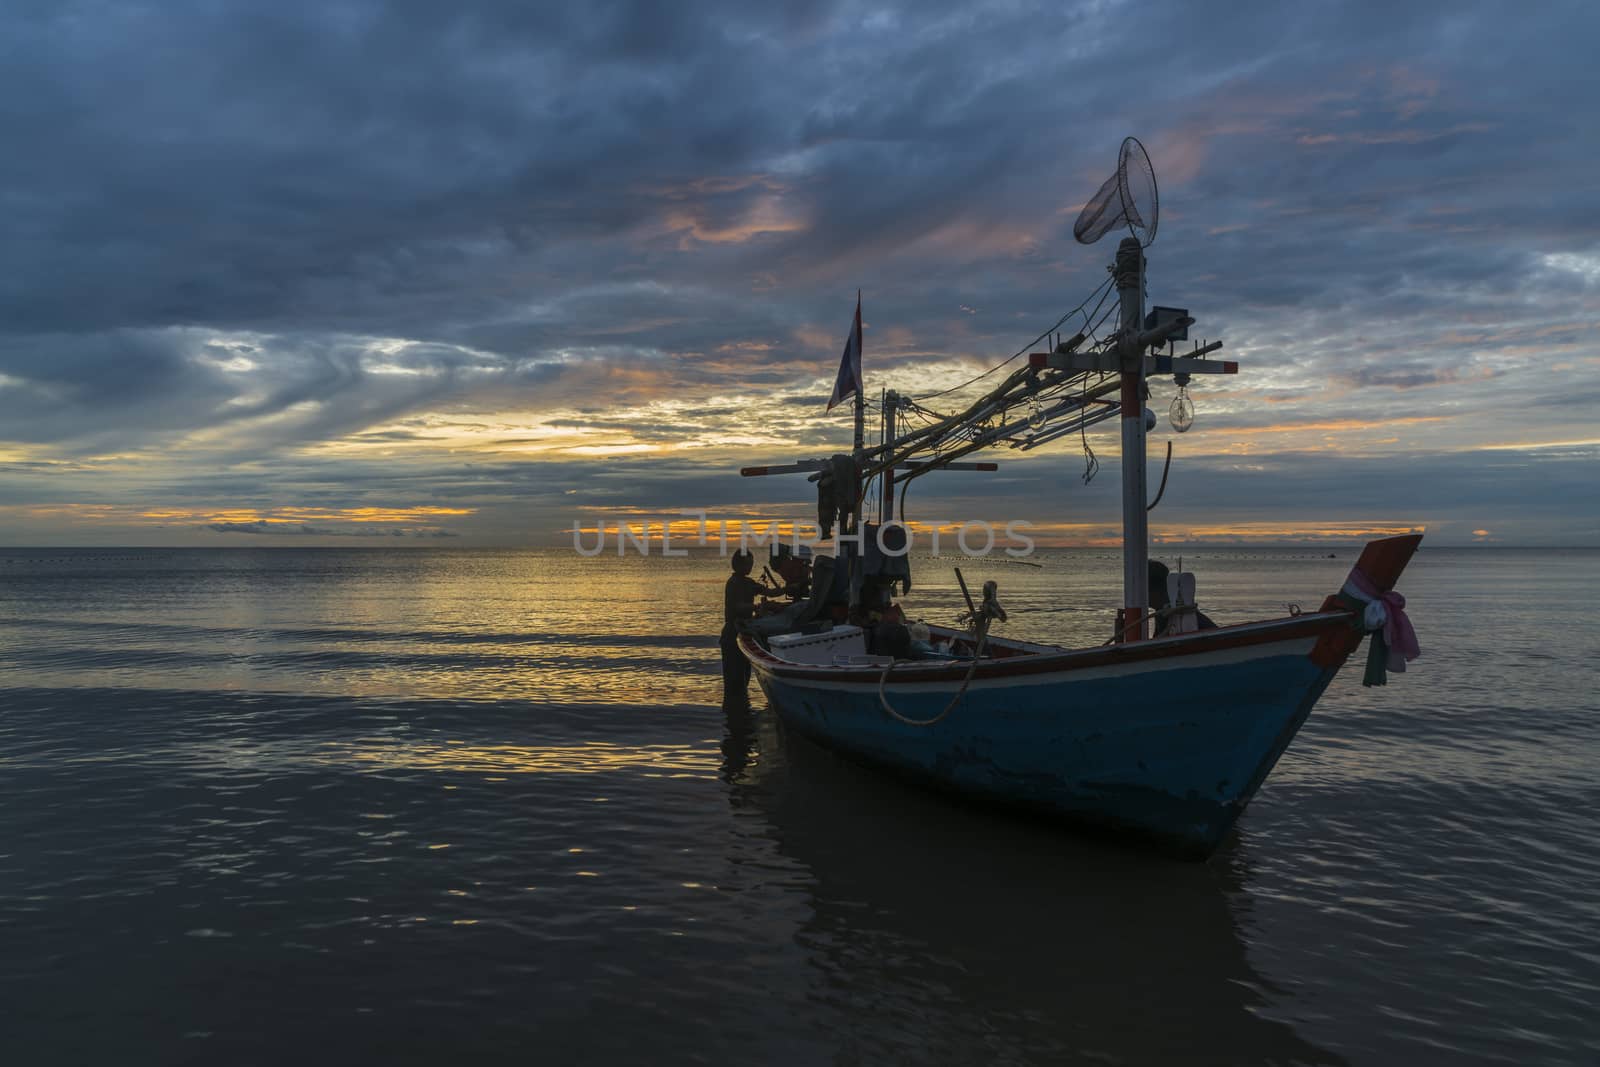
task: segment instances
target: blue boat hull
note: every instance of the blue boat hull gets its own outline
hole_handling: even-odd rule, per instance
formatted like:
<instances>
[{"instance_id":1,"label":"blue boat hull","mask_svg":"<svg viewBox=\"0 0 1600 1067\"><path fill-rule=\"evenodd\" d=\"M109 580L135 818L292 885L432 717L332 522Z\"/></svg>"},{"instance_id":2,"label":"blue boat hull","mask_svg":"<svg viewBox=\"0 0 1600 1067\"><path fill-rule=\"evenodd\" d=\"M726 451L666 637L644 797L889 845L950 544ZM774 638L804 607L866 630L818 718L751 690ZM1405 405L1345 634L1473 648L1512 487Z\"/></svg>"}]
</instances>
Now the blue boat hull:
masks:
<instances>
[{"instance_id":1,"label":"blue boat hull","mask_svg":"<svg viewBox=\"0 0 1600 1067\"><path fill-rule=\"evenodd\" d=\"M1004 660L988 677L975 679L952 713L931 727L908 726L885 713L878 703L878 668L852 671L793 669L746 647L762 690L787 727L844 755L946 788L1156 840L1185 856L1204 857L1217 847L1298 730L1339 667L1311 654L1318 637L1301 626L1288 626L1282 638L1240 646L1201 636L1149 644L1170 646L1166 656L1129 663L1075 664L1068 653L1057 670L1007 671ZM932 719L946 707L961 685L960 671L944 680L887 684L886 695L898 713L912 719Z\"/></svg>"}]
</instances>

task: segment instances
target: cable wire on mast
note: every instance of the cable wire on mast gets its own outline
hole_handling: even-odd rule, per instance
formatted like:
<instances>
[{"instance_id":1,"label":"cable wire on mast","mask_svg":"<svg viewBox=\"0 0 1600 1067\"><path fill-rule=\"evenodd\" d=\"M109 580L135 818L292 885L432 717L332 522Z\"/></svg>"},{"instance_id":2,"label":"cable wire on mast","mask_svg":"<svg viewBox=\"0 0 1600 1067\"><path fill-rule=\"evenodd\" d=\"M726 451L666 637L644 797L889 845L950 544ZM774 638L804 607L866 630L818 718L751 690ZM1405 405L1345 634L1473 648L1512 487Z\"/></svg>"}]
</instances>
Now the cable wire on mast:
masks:
<instances>
[{"instance_id":1,"label":"cable wire on mast","mask_svg":"<svg viewBox=\"0 0 1600 1067\"><path fill-rule=\"evenodd\" d=\"M936 398L960 390L977 382L1003 368L1030 351L1034 345L1048 337L1072 316L1081 312L1096 295L1101 295L1101 303L1096 305L1095 311L1084 317L1086 322L1097 312L1109 291L1112 280L1109 275L1106 280L1086 297L1077 307L1065 313L1053 324L1011 356L976 376L958 385L946 389L909 398L918 401Z\"/></svg>"}]
</instances>

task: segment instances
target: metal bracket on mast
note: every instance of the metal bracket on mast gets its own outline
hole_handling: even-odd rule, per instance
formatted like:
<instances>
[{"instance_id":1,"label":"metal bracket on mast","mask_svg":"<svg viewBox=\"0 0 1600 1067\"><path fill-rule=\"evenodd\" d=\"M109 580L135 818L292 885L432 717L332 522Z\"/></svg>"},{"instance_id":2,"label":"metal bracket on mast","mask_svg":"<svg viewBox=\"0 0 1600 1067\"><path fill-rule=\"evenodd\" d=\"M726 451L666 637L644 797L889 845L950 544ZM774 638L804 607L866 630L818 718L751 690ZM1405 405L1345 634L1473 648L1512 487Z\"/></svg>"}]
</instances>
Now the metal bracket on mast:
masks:
<instances>
[{"instance_id":1,"label":"metal bracket on mast","mask_svg":"<svg viewBox=\"0 0 1600 1067\"><path fill-rule=\"evenodd\" d=\"M1089 352L1085 353L1030 353L1030 365L1037 368L1061 369L1070 371L1107 373L1120 372L1124 365L1124 357L1113 352ZM1145 356L1143 373L1147 375L1160 374L1237 374L1238 362L1174 356ZM1209 350L1213 351L1222 345L1217 341Z\"/></svg>"}]
</instances>

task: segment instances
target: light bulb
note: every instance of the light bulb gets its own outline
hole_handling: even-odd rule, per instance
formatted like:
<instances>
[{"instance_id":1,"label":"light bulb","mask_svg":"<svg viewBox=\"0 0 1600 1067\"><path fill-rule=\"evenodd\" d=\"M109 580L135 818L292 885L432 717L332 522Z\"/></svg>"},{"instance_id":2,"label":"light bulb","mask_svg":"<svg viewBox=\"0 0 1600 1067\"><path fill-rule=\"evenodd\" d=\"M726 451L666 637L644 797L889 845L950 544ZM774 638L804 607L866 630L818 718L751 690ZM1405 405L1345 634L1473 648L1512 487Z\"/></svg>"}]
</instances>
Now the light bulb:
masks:
<instances>
[{"instance_id":1,"label":"light bulb","mask_svg":"<svg viewBox=\"0 0 1600 1067\"><path fill-rule=\"evenodd\" d=\"M1185 432L1192 426L1194 417L1194 404L1185 391L1180 391L1171 404L1169 411L1169 420L1173 430L1179 433Z\"/></svg>"}]
</instances>

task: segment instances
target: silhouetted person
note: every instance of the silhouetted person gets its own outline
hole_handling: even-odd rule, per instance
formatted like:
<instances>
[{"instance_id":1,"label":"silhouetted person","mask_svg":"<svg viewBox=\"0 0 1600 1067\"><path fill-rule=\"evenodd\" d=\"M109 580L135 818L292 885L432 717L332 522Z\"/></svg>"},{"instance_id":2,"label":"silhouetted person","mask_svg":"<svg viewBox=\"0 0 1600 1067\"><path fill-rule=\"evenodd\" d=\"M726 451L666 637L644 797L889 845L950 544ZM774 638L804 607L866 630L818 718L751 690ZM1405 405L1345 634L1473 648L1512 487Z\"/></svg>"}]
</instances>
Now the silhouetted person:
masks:
<instances>
[{"instance_id":1,"label":"silhouetted person","mask_svg":"<svg viewBox=\"0 0 1600 1067\"><path fill-rule=\"evenodd\" d=\"M754 563L753 554L742 550L731 557L732 573L725 584L724 599L724 625L720 634L724 688L724 702L746 700L750 673L750 664L737 645L741 624L753 617L756 597L776 595L767 586L749 577Z\"/></svg>"}]
</instances>

